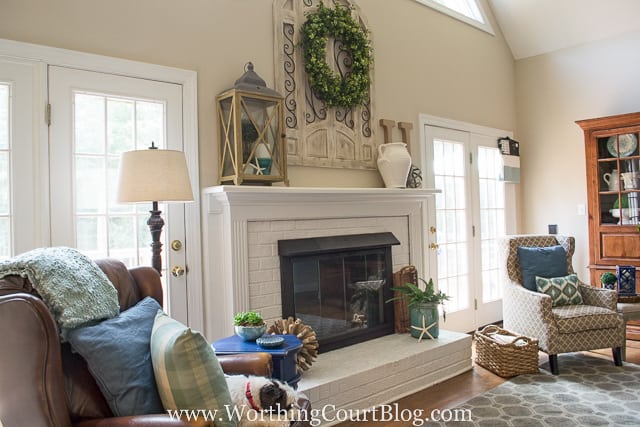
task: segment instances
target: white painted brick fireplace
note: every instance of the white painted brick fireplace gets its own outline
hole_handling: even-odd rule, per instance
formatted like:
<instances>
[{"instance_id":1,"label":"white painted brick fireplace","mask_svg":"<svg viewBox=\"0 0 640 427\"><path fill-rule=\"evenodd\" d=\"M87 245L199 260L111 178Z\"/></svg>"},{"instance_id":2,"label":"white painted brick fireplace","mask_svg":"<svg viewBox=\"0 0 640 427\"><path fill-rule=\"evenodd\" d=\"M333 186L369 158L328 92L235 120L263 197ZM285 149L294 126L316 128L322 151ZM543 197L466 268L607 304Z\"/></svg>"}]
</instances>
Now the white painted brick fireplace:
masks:
<instances>
[{"instance_id":1,"label":"white painted brick fireplace","mask_svg":"<svg viewBox=\"0 0 640 427\"><path fill-rule=\"evenodd\" d=\"M280 267L278 252L278 240L384 232L392 232L401 244L392 248L393 271L412 263L426 278L428 261L426 250L433 235L429 231L428 205L433 201L434 189L375 189L218 186L205 189L203 196L205 214L204 263L205 281L204 290L205 334L210 341L233 334L232 318L235 312L250 310L260 311L269 322L281 318ZM328 419L320 420L322 425L336 424L335 411L339 409L365 410L393 401L471 369L471 335L441 330L439 339L419 341L406 334L392 334L321 354L310 370L304 372L298 388L311 399L313 408L325 411Z\"/></svg>"},{"instance_id":2,"label":"white painted brick fireplace","mask_svg":"<svg viewBox=\"0 0 640 427\"><path fill-rule=\"evenodd\" d=\"M392 232L401 244L392 248L394 271L408 264L415 265L421 272L426 264L424 251L427 225L427 205L436 191L427 189L337 188L313 188L234 186L217 186L204 189L205 223L205 254L203 259L205 276L205 334L210 341L233 334L232 317L238 311L254 310L261 312L269 323L282 317L281 304L279 258L277 250L277 240L382 232Z\"/></svg>"}]
</instances>

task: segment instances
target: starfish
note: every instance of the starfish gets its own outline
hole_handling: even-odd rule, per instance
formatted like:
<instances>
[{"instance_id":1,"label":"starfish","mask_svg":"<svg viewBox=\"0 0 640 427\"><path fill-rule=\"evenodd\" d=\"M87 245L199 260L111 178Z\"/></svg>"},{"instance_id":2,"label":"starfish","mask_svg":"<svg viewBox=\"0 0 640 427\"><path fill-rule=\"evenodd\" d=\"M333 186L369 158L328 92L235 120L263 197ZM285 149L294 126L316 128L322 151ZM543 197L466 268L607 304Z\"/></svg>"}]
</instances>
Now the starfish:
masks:
<instances>
[{"instance_id":1,"label":"starfish","mask_svg":"<svg viewBox=\"0 0 640 427\"><path fill-rule=\"evenodd\" d=\"M255 175L264 175L264 170L265 172L266 168L261 167L259 163L257 157L255 160L255 165L254 163L250 163L251 168L255 169Z\"/></svg>"},{"instance_id":2,"label":"starfish","mask_svg":"<svg viewBox=\"0 0 640 427\"><path fill-rule=\"evenodd\" d=\"M420 337L418 338L418 342L422 342L421 341L425 334L431 339L435 339L428 330L437 325L437 321L433 323L428 326L426 326L426 320L424 315L422 315L422 327L419 327L412 325L411 328L414 329L421 331Z\"/></svg>"}]
</instances>

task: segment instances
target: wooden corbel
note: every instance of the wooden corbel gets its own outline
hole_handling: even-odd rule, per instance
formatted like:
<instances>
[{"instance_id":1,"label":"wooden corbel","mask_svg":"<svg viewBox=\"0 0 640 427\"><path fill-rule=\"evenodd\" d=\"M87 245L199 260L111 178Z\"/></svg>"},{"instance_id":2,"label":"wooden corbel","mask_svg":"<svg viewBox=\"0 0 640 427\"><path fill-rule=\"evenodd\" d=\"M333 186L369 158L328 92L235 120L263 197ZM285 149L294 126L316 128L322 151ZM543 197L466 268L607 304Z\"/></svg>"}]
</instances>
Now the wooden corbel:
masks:
<instances>
[{"instance_id":1,"label":"wooden corbel","mask_svg":"<svg viewBox=\"0 0 640 427\"><path fill-rule=\"evenodd\" d=\"M384 144L392 142L392 131L396 124L396 122L392 120L388 119L380 119L379 122L380 126L383 128L384 138Z\"/></svg>"},{"instance_id":2,"label":"wooden corbel","mask_svg":"<svg viewBox=\"0 0 640 427\"><path fill-rule=\"evenodd\" d=\"M413 127L412 123L410 122L398 122L397 125L401 132L403 141L407 146L408 151L411 153L410 134L410 132Z\"/></svg>"}]
</instances>

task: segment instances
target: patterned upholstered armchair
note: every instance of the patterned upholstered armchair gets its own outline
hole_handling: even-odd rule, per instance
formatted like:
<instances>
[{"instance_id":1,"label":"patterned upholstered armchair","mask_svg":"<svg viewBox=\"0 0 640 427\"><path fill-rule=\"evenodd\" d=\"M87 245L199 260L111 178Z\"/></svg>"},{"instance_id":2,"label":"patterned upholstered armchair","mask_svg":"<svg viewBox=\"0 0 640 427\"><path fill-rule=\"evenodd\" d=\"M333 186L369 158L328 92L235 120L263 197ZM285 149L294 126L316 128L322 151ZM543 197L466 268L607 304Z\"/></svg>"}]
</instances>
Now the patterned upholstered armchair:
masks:
<instances>
[{"instance_id":1,"label":"patterned upholstered armchair","mask_svg":"<svg viewBox=\"0 0 640 427\"><path fill-rule=\"evenodd\" d=\"M568 273L573 273L572 260L575 248L574 237L547 235L519 235L505 237L501 242L502 260L506 275L503 302L503 320L505 329L527 336L538 339L540 349L549 355L549 364L553 374L558 374L558 362L557 355L561 353L607 348L612 348L614 361L618 367L622 364L621 351L625 338L625 333L622 319L616 312L617 295L615 291L592 287L580 282L579 287L584 303L580 305L568 305L553 307L551 297L545 294L531 291L524 287L518 255L518 247L546 247L560 245L566 250Z\"/></svg>"}]
</instances>

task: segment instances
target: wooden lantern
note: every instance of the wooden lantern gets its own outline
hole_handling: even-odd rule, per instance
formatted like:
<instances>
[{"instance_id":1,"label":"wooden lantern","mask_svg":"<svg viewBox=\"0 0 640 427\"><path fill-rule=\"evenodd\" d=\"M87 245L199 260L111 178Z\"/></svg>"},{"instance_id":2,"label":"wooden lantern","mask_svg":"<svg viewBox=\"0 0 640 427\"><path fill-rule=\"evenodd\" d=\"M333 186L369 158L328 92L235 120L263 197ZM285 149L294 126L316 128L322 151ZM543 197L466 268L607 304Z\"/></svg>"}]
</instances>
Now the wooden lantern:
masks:
<instances>
[{"instance_id":1,"label":"wooden lantern","mask_svg":"<svg viewBox=\"0 0 640 427\"><path fill-rule=\"evenodd\" d=\"M253 64L249 62L245 68L245 73L235 82L234 86L217 96L218 122L220 135L219 184L232 183L239 185L244 183L270 185L274 182L283 182L288 186L286 158L286 149L284 141L284 98L277 92L267 87L264 81L253 70Z\"/></svg>"}]
</instances>

